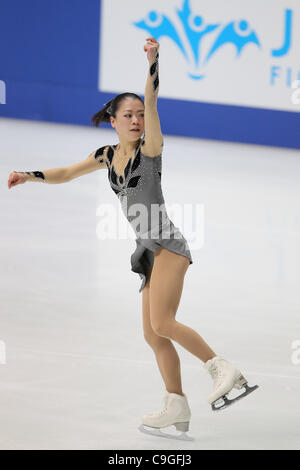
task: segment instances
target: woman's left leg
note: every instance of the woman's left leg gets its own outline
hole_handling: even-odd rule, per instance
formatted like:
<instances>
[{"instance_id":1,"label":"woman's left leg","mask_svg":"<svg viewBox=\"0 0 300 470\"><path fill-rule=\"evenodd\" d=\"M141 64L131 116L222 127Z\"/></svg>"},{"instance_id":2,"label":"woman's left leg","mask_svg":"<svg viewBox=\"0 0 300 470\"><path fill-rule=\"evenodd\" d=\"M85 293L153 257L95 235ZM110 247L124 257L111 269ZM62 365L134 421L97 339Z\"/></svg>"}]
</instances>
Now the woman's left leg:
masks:
<instances>
[{"instance_id":1,"label":"woman's left leg","mask_svg":"<svg viewBox=\"0 0 300 470\"><path fill-rule=\"evenodd\" d=\"M152 327L156 334L173 340L204 362L216 356L214 352L197 332L185 325L176 321L175 318L179 304L183 288L185 274L189 265L189 258L161 247L155 254L154 263L151 276L150 291L150 315Z\"/></svg>"}]
</instances>

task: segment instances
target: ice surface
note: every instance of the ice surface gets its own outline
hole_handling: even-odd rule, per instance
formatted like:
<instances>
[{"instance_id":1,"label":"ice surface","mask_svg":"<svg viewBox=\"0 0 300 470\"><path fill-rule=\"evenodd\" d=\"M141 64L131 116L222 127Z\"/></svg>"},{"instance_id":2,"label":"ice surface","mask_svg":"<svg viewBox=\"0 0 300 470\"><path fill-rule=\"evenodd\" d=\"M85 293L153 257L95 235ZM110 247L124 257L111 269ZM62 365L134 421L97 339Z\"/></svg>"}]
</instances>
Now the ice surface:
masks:
<instances>
[{"instance_id":1,"label":"ice surface","mask_svg":"<svg viewBox=\"0 0 300 470\"><path fill-rule=\"evenodd\" d=\"M120 203L108 184L107 170L98 171L60 185L33 183L6 188L10 171L40 170L65 166L81 161L97 148L118 142L116 131L0 118L1 216L0 287L0 339L6 347L6 364L0 364L0 449L300 449L300 364L292 363L293 342L300 340L299 299L300 275L300 185L300 151L165 136L162 183L166 204L203 204L204 220L197 225L196 232L204 229L205 238L202 248L194 246L180 220L178 224L189 242L194 262L187 272L177 319L198 331L216 352L234 363L258 390L227 410L214 415L206 400L213 386L200 361L177 344L182 366L183 391L187 395L192 412L189 434L195 438L194 442L180 442L144 435L138 431L142 415L161 410L164 386L152 351L144 339L142 328L142 294L138 293L141 278L130 270L130 257L135 248L134 239L98 239L97 228L100 218L96 211L100 205L109 204L117 211Z\"/></svg>"}]
</instances>

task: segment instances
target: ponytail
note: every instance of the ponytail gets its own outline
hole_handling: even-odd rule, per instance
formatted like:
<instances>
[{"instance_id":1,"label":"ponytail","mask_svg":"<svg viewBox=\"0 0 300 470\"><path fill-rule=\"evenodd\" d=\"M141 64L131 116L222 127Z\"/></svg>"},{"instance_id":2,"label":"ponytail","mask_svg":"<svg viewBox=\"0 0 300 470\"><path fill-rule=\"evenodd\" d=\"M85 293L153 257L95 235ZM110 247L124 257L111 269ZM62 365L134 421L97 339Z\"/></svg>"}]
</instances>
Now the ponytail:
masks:
<instances>
[{"instance_id":1,"label":"ponytail","mask_svg":"<svg viewBox=\"0 0 300 470\"><path fill-rule=\"evenodd\" d=\"M95 114L94 115L91 119L91 123L95 126L99 126L102 122L110 123L110 116L111 116L115 118L116 117L116 113L122 100L126 98L131 98L138 99L144 104L143 100L137 95L133 93L126 92L117 96L108 102L104 104L104 108L103 108Z\"/></svg>"},{"instance_id":2,"label":"ponytail","mask_svg":"<svg viewBox=\"0 0 300 470\"><path fill-rule=\"evenodd\" d=\"M96 126L96 127L102 123L100 122L105 122L109 123L112 110L111 105L113 101L113 100L110 101L104 104L105 106L102 110L98 111L91 119L91 121L92 125Z\"/></svg>"}]
</instances>

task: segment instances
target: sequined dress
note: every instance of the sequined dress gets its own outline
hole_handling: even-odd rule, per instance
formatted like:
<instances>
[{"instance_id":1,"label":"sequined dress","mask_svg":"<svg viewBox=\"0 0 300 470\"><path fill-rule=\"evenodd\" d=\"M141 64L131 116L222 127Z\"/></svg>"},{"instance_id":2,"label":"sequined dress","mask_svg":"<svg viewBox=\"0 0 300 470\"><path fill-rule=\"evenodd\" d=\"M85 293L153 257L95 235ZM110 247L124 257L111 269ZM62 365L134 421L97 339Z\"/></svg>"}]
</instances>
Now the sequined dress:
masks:
<instances>
[{"instance_id":1,"label":"sequined dress","mask_svg":"<svg viewBox=\"0 0 300 470\"><path fill-rule=\"evenodd\" d=\"M165 208L165 203L161 186L162 154L154 157L145 156L142 152L144 141L137 144L134 154L128 162L122 175L117 174L114 167L113 159L117 145L109 146L106 155L106 165L108 169L108 177L111 187L119 199L124 214L131 225L136 235L136 248L131 257L131 271L138 273L142 281L139 292L144 288L147 280L147 272L152 270L154 262L154 252L162 246L169 250L187 257L192 265L193 262L187 241L169 218ZM106 147L99 148L96 152L95 158L102 158Z\"/></svg>"}]
</instances>

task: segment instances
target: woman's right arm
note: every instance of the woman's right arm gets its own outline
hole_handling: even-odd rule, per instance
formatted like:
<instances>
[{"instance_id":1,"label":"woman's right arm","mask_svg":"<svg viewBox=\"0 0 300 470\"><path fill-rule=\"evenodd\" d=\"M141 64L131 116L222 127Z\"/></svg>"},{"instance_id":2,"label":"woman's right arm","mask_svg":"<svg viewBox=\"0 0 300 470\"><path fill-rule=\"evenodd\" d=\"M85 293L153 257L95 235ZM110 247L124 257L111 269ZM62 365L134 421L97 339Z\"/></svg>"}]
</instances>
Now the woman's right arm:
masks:
<instances>
[{"instance_id":1,"label":"woman's right arm","mask_svg":"<svg viewBox=\"0 0 300 470\"><path fill-rule=\"evenodd\" d=\"M18 172L14 171L9 175L8 184L8 188L20 184L22 184L28 181L41 182L51 184L58 184L67 182L82 175L101 169L106 168L106 151L107 147L101 147L101 148L91 153L85 160L70 166L51 169L40 171Z\"/></svg>"}]
</instances>

